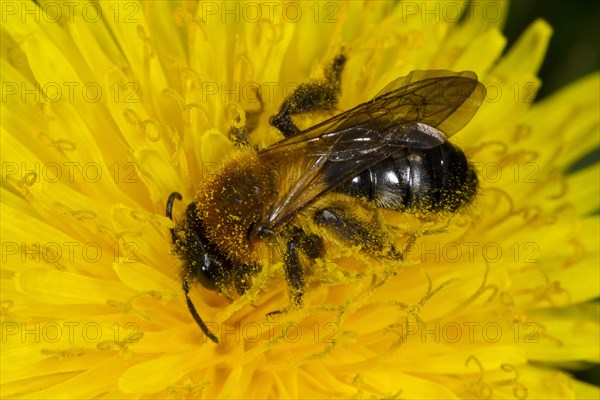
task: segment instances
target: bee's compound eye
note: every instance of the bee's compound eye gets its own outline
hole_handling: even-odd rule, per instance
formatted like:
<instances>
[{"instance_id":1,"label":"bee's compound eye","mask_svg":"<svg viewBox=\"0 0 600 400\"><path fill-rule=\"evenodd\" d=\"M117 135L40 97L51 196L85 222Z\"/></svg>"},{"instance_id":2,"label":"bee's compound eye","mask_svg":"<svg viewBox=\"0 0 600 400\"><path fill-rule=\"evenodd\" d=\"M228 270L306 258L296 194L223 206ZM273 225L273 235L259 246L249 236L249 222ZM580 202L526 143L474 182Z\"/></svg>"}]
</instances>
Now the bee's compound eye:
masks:
<instances>
[{"instance_id":1,"label":"bee's compound eye","mask_svg":"<svg viewBox=\"0 0 600 400\"><path fill-rule=\"evenodd\" d=\"M222 265L218 261L213 259L209 256L205 256L200 265L196 266L193 269L194 275L197 281L205 288L213 291L218 289L217 283L221 278L222 272Z\"/></svg>"},{"instance_id":2,"label":"bee's compound eye","mask_svg":"<svg viewBox=\"0 0 600 400\"><path fill-rule=\"evenodd\" d=\"M224 264L224 259L206 236L204 228L198 216L195 202L189 204L186 213L186 218L184 224L180 226L180 234L175 243L176 251L185 262L182 274L191 280L199 283L206 288L210 290L218 290L220 283L227 281L227 269Z\"/></svg>"}]
</instances>

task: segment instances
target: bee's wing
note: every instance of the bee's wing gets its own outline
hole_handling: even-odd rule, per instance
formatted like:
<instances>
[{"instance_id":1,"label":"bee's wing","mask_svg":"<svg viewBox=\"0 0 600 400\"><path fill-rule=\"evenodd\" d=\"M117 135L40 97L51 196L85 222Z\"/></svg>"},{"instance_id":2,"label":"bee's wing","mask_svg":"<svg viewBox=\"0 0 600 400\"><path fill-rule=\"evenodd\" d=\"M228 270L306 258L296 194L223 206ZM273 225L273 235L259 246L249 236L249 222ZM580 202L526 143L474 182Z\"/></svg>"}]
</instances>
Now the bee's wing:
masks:
<instances>
[{"instance_id":1,"label":"bee's wing","mask_svg":"<svg viewBox=\"0 0 600 400\"><path fill-rule=\"evenodd\" d=\"M291 137L285 139L259 153L260 160L271 165L277 175L279 193L261 223L261 227L273 230L288 220L295 214L338 185L351 179L366 169L391 156L400 148L428 149L439 145L467 124L485 97L485 88L474 73L469 71L458 73L447 71L415 71L408 76L391 82L373 99Z\"/></svg>"},{"instance_id":2,"label":"bee's wing","mask_svg":"<svg viewBox=\"0 0 600 400\"><path fill-rule=\"evenodd\" d=\"M397 100L402 96L402 104L407 107L411 105L415 107L412 113L407 113L402 120L421 122L435 127L449 137L461 130L473 117L486 97L486 88L478 79L476 73L469 71L455 72L444 70L415 70L405 77L399 78L386 85L375 97L373 101L380 98L393 98Z\"/></svg>"}]
</instances>

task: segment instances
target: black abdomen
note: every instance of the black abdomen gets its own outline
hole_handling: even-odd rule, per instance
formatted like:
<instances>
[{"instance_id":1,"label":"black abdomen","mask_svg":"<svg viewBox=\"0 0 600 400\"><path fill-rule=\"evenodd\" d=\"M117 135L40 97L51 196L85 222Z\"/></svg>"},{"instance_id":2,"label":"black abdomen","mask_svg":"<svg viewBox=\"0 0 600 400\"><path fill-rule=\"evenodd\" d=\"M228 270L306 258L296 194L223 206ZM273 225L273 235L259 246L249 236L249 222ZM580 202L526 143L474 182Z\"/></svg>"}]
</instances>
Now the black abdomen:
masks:
<instances>
[{"instance_id":1,"label":"black abdomen","mask_svg":"<svg viewBox=\"0 0 600 400\"><path fill-rule=\"evenodd\" d=\"M373 202L379 207L409 212L414 211L430 212L455 211L472 200L477 190L478 180L472 165L468 163L464 154L459 148L446 141L443 145L426 150L406 148L402 148L393 156L386 159L361 173L351 180L339 185L335 190L339 192L360 197Z\"/></svg>"}]
</instances>

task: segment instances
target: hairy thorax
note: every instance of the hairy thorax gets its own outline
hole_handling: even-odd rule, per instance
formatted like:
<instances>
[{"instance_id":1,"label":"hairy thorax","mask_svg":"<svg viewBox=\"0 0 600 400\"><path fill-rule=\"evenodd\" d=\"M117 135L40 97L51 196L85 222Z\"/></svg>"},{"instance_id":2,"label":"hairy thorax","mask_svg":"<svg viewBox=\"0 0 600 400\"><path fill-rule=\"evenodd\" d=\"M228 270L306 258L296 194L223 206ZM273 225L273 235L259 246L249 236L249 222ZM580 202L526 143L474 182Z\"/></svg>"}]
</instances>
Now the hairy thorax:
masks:
<instances>
[{"instance_id":1,"label":"hairy thorax","mask_svg":"<svg viewBox=\"0 0 600 400\"><path fill-rule=\"evenodd\" d=\"M234 264L241 263L245 264L258 263L257 254L257 248L261 246L260 240L251 240L250 230L262 219L274 189L272 173L269 169L259 163L255 153L249 150L228 161L203 185L197 196L198 216L203 223L206 230L207 238Z\"/></svg>"}]
</instances>

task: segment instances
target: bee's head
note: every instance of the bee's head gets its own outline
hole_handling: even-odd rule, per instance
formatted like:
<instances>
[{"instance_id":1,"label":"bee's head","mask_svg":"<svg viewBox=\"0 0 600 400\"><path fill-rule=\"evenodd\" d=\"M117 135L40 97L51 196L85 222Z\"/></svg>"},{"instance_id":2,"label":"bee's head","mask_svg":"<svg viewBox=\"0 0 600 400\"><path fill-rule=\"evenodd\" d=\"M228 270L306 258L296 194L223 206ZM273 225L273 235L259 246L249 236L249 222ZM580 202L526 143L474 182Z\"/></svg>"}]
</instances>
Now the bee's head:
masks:
<instances>
[{"instance_id":1,"label":"bee's head","mask_svg":"<svg viewBox=\"0 0 600 400\"><path fill-rule=\"evenodd\" d=\"M197 282L209 290L219 290L219 283L228 279L227 274L227 270L224 266L223 261L206 237L205 231L197 212L196 204L192 202L187 207L184 219L178 223L174 229L170 229L175 252L182 261L182 265L180 273L183 279L192 282ZM182 200L182 196L178 193L174 192L170 196L167 202L166 209L166 216L172 220L172 206L175 199Z\"/></svg>"}]
</instances>

